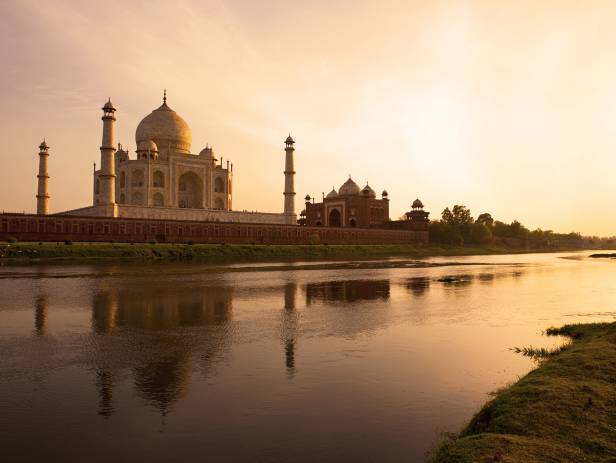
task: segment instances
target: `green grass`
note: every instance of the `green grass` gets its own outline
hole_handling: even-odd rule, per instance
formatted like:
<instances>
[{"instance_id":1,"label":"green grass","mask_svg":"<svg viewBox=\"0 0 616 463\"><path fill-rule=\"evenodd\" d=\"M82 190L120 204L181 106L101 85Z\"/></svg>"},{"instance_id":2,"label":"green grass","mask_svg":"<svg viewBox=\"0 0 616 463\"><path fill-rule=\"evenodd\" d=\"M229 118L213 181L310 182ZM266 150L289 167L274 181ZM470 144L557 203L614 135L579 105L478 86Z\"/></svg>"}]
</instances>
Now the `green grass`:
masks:
<instances>
[{"instance_id":1,"label":"green grass","mask_svg":"<svg viewBox=\"0 0 616 463\"><path fill-rule=\"evenodd\" d=\"M285 261L302 260L363 259L390 257L406 257L419 258L431 256L450 256L528 252L500 247L487 247L479 248L402 245L242 245L139 243L77 243L46 243L0 243L0 260L23 262L45 260L75 260L79 261L97 259L177 260L244 261Z\"/></svg>"},{"instance_id":2,"label":"green grass","mask_svg":"<svg viewBox=\"0 0 616 463\"><path fill-rule=\"evenodd\" d=\"M546 330L546 334L569 336L573 341L558 352L551 352L540 362L539 367L511 386L497 392L494 398L481 409L460 434L441 443L432 459L433 463L472 462L616 462L616 323L606 324L570 325Z\"/></svg>"}]
</instances>

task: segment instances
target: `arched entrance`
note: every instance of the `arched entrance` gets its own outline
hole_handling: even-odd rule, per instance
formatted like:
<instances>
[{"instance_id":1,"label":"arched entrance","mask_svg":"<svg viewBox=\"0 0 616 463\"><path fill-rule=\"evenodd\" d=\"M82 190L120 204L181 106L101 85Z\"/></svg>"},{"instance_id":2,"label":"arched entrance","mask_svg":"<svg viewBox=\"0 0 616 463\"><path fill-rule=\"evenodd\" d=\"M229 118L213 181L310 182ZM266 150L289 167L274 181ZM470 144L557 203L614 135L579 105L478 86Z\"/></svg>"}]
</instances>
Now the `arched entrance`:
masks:
<instances>
[{"instance_id":1,"label":"arched entrance","mask_svg":"<svg viewBox=\"0 0 616 463\"><path fill-rule=\"evenodd\" d=\"M203 183L200 177L193 172L188 172L180 176L178 184L178 205L182 208L202 208L203 206L202 196L203 188Z\"/></svg>"},{"instance_id":2,"label":"arched entrance","mask_svg":"<svg viewBox=\"0 0 616 463\"><path fill-rule=\"evenodd\" d=\"M329 214L329 220L328 222L330 227L340 227L341 225L341 215L338 209L332 209Z\"/></svg>"},{"instance_id":3,"label":"arched entrance","mask_svg":"<svg viewBox=\"0 0 616 463\"><path fill-rule=\"evenodd\" d=\"M158 192L153 195L153 205L157 207L161 207L164 206L164 199L163 195L159 192Z\"/></svg>"}]
</instances>

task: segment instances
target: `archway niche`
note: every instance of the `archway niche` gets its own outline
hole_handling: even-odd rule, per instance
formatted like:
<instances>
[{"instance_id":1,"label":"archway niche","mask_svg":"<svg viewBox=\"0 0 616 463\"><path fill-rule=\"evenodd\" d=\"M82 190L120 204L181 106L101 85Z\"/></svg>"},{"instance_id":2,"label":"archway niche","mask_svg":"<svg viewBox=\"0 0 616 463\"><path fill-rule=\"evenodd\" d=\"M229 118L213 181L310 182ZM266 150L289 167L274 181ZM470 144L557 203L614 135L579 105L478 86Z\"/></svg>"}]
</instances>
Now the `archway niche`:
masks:
<instances>
[{"instance_id":1,"label":"archway niche","mask_svg":"<svg viewBox=\"0 0 616 463\"><path fill-rule=\"evenodd\" d=\"M214 191L220 193L224 192L224 186L222 178L218 177L216 177L214 183Z\"/></svg>"},{"instance_id":2,"label":"archway niche","mask_svg":"<svg viewBox=\"0 0 616 463\"><path fill-rule=\"evenodd\" d=\"M193 172L187 172L180 176L178 184L178 205L182 208L203 208L203 183L200 177Z\"/></svg>"},{"instance_id":3,"label":"archway niche","mask_svg":"<svg viewBox=\"0 0 616 463\"><path fill-rule=\"evenodd\" d=\"M328 222L330 227L340 227L341 225L341 215L339 210L337 209L332 209L329 214L329 220Z\"/></svg>"},{"instance_id":4,"label":"archway niche","mask_svg":"<svg viewBox=\"0 0 616 463\"><path fill-rule=\"evenodd\" d=\"M142 187L144 183L144 171L139 169L137 170L132 171L131 176L131 186L136 187Z\"/></svg>"},{"instance_id":5,"label":"archway niche","mask_svg":"<svg viewBox=\"0 0 616 463\"><path fill-rule=\"evenodd\" d=\"M164 176L163 172L156 170L153 174L153 187L164 187Z\"/></svg>"},{"instance_id":6,"label":"archway niche","mask_svg":"<svg viewBox=\"0 0 616 463\"><path fill-rule=\"evenodd\" d=\"M132 199L131 203L137 205L143 205L143 196L141 192L134 192L131 199Z\"/></svg>"},{"instance_id":7,"label":"archway niche","mask_svg":"<svg viewBox=\"0 0 616 463\"><path fill-rule=\"evenodd\" d=\"M153 195L153 205L157 207L161 207L164 206L164 199L163 195L159 192L158 192Z\"/></svg>"}]
</instances>

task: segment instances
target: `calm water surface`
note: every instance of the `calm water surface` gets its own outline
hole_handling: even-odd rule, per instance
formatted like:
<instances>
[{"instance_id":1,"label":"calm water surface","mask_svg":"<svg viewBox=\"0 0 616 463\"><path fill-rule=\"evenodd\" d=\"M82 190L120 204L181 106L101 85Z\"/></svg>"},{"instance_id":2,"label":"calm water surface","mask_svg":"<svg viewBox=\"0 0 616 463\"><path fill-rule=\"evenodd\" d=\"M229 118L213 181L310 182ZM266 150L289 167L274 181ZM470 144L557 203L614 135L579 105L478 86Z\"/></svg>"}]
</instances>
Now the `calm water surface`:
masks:
<instances>
[{"instance_id":1,"label":"calm water surface","mask_svg":"<svg viewBox=\"0 0 616 463\"><path fill-rule=\"evenodd\" d=\"M518 378L532 368L532 362L508 350L514 346L552 346L563 341L542 337L541 329L565 323L614 320L616 313L616 261L592 260L579 253L428 259L434 263L453 263L443 267L339 270L243 271L236 265L232 273L197 264L136 264L0 267L0 446L4 461L195 461L422 461L443 432L457 431L488 398L488 393Z\"/></svg>"}]
</instances>

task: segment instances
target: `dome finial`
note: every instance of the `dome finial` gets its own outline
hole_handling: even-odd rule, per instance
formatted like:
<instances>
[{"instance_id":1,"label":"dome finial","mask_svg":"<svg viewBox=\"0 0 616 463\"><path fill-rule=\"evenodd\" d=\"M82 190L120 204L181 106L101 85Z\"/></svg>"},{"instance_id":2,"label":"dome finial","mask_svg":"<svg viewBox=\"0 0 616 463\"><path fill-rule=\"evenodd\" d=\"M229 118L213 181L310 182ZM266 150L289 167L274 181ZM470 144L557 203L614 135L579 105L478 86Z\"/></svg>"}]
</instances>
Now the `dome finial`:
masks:
<instances>
[{"instance_id":1,"label":"dome finial","mask_svg":"<svg viewBox=\"0 0 616 463\"><path fill-rule=\"evenodd\" d=\"M166 88L164 89L163 104L166 104L166 98L167 100L166 93Z\"/></svg>"}]
</instances>

